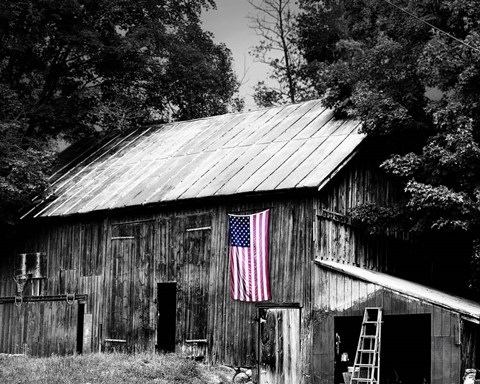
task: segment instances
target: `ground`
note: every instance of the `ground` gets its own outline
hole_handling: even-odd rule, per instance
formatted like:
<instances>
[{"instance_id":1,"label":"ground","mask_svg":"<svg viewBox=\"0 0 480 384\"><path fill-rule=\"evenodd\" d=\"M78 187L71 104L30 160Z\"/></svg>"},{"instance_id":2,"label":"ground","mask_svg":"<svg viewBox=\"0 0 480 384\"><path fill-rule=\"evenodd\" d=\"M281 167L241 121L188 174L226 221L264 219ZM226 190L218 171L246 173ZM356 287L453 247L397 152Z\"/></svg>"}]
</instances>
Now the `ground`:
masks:
<instances>
[{"instance_id":1,"label":"ground","mask_svg":"<svg viewBox=\"0 0 480 384\"><path fill-rule=\"evenodd\" d=\"M156 354L138 354L134 355L116 354L91 354L87 355L69 356L64 357L56 356L45 358L0 355L0 383L5 384L128 384L215 384L231 384L235 372L232 368L220 366L210 366L181 358L173 354L160 355ZM241 382L247 382L238 376Z\"/></svg>"}]
</instances>

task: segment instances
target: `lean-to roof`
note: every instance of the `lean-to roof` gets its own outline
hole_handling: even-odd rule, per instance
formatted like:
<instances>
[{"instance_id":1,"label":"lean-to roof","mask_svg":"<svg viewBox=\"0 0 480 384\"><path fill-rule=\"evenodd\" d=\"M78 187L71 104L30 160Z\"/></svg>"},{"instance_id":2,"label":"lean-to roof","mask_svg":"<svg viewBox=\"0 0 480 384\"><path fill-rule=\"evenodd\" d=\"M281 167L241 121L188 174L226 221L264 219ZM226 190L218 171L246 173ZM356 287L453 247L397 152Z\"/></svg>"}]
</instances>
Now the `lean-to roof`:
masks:
<instances>
[{"instance_id":1,"label":"lean-to roof","mask_svg":"<svg viewBox=\"0 0 480 384\"><path fill-rule=\"evenodd\" d=\"M287 190L319 187L350 158L365 136L358 133L359 121L334 119L332 111L323 107L320 101L308 101L303 103L244 113L230 114L184 122L177 122L153 126L124 135L118 135L94 151L85 152L83 159L53 177L53 198L38 205L32 213L36 217L60 216L156 203L258 192Z\"/></svg>"},{"instance_id":2,"label":"lean-to roof","mask_svg":"<svg viewBox=\"0 0 480 384\"><path fill-rule=\"evenodd\" d=\"M471 321L480 322L480 303L465 299L461 297L446 293L442 291L387 274L333 261L316 259L316 263L322 267L330 269L355 278L380 286L398 294L429 303L458 313L464 316Z\"/></svg>"}]
</instances>

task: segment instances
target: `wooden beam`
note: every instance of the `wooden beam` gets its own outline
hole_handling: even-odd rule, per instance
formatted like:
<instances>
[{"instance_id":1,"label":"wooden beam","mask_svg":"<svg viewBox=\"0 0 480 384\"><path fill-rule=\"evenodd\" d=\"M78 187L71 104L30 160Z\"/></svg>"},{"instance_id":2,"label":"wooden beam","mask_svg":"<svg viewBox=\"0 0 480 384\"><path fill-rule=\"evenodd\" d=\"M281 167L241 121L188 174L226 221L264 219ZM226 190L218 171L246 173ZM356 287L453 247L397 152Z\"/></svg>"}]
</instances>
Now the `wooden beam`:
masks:
<instances>
[{"instance_id":1,"label":"wooden beam","mask_svg":"<svg viewBox=\"0 0 480 384\"><path fill-rule=\"evenodd\" d=\"M60 301L67 300L67 295L52 295L50 296L27 296L23 297L23 302L34 302L55 301ZM6 297L0 297L0 304L11 303L15 303L15 296L10 296ZM84 294L75 294L75 300L81 302L86 302L88 295ZM70 294L69 297L70 299Z\"/></svg>"}]
</instances>

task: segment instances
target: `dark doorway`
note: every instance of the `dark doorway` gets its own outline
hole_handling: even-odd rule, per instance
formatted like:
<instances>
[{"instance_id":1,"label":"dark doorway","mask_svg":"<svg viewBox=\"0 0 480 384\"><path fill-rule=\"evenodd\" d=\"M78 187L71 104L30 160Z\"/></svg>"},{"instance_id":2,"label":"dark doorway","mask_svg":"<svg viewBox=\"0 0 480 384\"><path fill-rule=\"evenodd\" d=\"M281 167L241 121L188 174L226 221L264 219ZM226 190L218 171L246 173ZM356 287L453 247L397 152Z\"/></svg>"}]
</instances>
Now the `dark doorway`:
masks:
<instances>
[{"instance_id":1,"label":"dark doorway","mask_svg":"<svg viewBox=\"0 0 480 384\"><path fill-rule=\"evenodd\" d=\"M84 322L85 304L79 302L78 307L77 329L77 336L76 351L79 355L83 353L83 348L84 326Z\"/></svg>"},{"instance_id":2,"label":"dark doorway","mask_svg":"<svg viewBox=\"0 0 480 384\"><path fill-rule=\"evenodd\" d=\"M405 383L414 384L430 383L431 351L431 326L429 313L419 315L396 315L384 316L382 328L380 364L380 382L391 384ZM342 372L346 372L349 366L353 366L359 337L362 320L361 316L335 317L335 383L343 383L343 377Z\"/></svg>"},{"instance_id":3,"label":"dark doorway","mask_svg":"<svg viewBox=\"0 0 480 384\"><path fill-rule=\"evenodd\" d=\"M176 299L177 285L174 281L169 283L158 283L157 288L158 295L157 298L158 324L157 322L157 348L159 351L170 352L175 352L176 317Z\"/></svg>"},{"instance_id":4,"label":"dark doorway","mask_svg":"<svg viewBox=\"0 0 480 384\"><path fill-rule=\"evenodd\" d=\"M401 383L421 384L426 382L430 383L430 366L431 346L430 315L408 315L386 316L382 327L381 361L380 376L381 382L390 383Z\"/></svg>"}]
</instances>

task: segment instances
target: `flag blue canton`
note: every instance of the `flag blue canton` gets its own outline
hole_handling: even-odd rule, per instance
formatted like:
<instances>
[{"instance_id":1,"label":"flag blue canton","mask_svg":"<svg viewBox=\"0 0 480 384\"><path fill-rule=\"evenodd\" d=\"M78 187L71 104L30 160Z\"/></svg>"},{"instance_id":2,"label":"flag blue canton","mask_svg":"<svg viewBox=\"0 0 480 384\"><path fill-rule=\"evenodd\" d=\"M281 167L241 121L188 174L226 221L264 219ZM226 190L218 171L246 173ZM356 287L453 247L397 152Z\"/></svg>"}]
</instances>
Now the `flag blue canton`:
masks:
<instances>
[{"instance_id":1,"label":"flag blue canton","mask_svg":"<svg viewBox=\"0 0 480 384\"><path fill-rule=\"evenodd\" d=\"M230 245L236 247L250 247L250 216L230 216L230 220L229 224L230 228Z\"/></svg>"}]
</instances>

